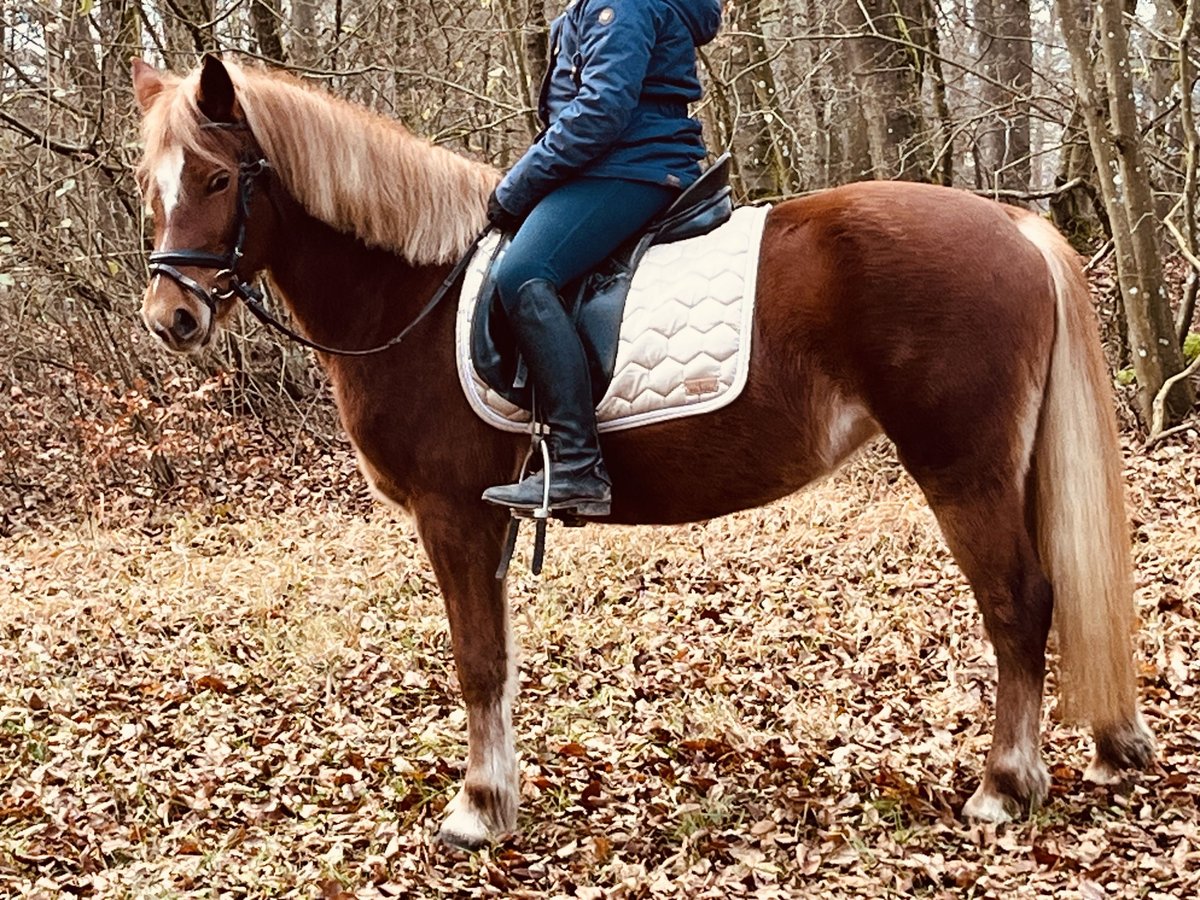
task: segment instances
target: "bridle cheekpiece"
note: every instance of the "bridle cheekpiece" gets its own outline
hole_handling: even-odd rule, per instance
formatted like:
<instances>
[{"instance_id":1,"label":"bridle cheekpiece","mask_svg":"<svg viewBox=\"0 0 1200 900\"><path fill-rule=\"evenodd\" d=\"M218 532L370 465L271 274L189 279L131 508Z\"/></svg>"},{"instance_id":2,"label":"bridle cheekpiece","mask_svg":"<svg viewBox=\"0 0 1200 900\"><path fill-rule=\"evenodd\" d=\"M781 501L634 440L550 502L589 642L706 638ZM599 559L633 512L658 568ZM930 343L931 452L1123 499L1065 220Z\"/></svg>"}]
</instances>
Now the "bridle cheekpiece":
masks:
<instances>
[{"instance_id":1,"label":"bridle cheekpiece","mask_svg":"<svg viewBox=\"0 0 1200 900\"><path fill-rule=\"evenodd\" d=\"M236 235L230 250L223 255L195 249L170 249L151 252L148 259L150 274L165 276L202 301L215 318L218 301L237 297L245 301L261 302L262 295L260 291L237 274L237 268L243 256L246 233L255 181L270 169L270 163L258 151L243 159L239 166L237 207L235 227ZM207 289L194 279L181 272L177 266L217 269L215 280L224 283L224 287L216 286ZM224 123L208 122L200 126L207 129L247 130L245 123Z\"/></svg>"}]
</instances>

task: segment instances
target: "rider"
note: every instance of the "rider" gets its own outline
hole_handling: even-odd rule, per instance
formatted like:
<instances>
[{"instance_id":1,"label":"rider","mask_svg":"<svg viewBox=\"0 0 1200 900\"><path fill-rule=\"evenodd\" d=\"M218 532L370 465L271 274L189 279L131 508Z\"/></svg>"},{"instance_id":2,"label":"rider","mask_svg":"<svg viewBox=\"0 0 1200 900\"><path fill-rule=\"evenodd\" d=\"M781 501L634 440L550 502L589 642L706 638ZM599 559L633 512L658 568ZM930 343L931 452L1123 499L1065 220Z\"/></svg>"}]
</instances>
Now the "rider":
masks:
<instances>
[{"instance_id":1,"label":"rider","mask_svg":"<svg viewBox=\"0 0 1200 900\"><path fill-rule=\"evenodd\" d=\"M489 201L488 220L499 229L516 232L495 273L497 289L533 385L535 402L549 428L552 464L550 508L575 510L578 515L607 515L611 501L611 485L600 452L585 352L558 292L597 265L671 203L698 175L705 152L699 123L688 116L687 103L702 96L696 69L696 48L713 40L721 21L721 0L575 0L551 25L549 67L541 87L538 112L546 128L498 186ZM544 473L537 472L518 483L490 488L482 496L492 503L528 510L542 506Z\"/></svg>"}]
</instances>

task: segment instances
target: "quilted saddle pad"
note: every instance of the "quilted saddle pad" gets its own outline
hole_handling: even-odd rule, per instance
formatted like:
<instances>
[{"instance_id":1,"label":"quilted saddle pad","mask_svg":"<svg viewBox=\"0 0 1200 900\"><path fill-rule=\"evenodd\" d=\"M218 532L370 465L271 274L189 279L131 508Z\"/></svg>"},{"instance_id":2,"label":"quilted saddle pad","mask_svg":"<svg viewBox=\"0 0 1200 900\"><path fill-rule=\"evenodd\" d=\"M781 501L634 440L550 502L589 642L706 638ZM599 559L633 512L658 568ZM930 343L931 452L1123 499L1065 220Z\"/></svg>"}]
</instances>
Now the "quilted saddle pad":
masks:
<instances>
[{"instance_id":1,"label":"quilted saddle pad","mask_svg":"<svg viewBox=\"0 0 1200 900\"><path fill-rule=\"evenodd\" d=\"M636 270L625 306L612 382L597 409L598 428L604 433L711 411L729 404L741 393L748 376L758 260L763 228L770 206L738 207L728 222L701 237L650 247ZM476 373L470 357L471 322L486 270L500 236L492 234L481 243L464 276L456 323L456 354L459 379L470 406L486 423L513 432L528 431L530 415L493 392Z\"/></svg>"}]
</instances>

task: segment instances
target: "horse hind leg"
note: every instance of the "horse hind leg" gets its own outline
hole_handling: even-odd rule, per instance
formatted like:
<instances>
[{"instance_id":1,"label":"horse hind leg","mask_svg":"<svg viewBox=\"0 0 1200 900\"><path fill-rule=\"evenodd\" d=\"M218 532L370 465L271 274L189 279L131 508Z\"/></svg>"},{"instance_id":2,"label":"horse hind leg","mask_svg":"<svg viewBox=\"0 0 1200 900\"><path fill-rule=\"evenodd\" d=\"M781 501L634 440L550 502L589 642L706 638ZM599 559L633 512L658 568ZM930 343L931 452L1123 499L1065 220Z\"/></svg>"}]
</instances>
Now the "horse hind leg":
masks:
<instances>
[{"instance_id":1,"label":"horse hind leg","mask_svg":"<svg viewBox=\"0 0 1200 900\"><path fill-rule=\"evenodd\" d=\"M1050 782L1040 754L1040 729L1045 666L1045 648L1052 617L1052 589L1040 566L1027 523L1023 488L1009 486L980 491L978 483L950 490L935 477L914 472L925 491L955 557L970 582L982 612L985 627L995 649L998 671L995 729L981 785L963 808L964 817L993 822L1008 821L1025 809L1038 806L1045 796Z\"/></svg>"}]
</instances>

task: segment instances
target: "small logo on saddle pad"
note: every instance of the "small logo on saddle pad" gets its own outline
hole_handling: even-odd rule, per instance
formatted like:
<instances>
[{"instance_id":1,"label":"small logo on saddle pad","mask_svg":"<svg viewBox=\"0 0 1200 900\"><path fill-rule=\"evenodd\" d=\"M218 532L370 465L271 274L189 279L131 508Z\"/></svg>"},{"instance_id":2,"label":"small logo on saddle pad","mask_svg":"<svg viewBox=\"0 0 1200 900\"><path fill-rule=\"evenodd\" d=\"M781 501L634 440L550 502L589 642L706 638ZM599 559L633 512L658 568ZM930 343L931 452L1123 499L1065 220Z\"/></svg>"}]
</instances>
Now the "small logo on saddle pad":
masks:
<instances>
[{"instance_id":1,"label":"small logo on saddle pad","mask_svg":"<svg viewBox=\"0 0 1200 900\"><path fill-rule=\"evenodd\" d=\"M606 25L612 22L615 16L614 10L610 7L606 7L599 12L597 20L601 25Z\"/></svg>"},{"instance_id":2,"label":"small logo on saddle pad","mask_svg":"<svg viewBox=\"0 0 1200 900\"><path fill-rule=\"evenodd\" d=\"M685 394L689 396L699 396L716 393L720 388L720 384L719 377L715 376L689 379L684 381Z\"/></svg>"}]
</instances>

